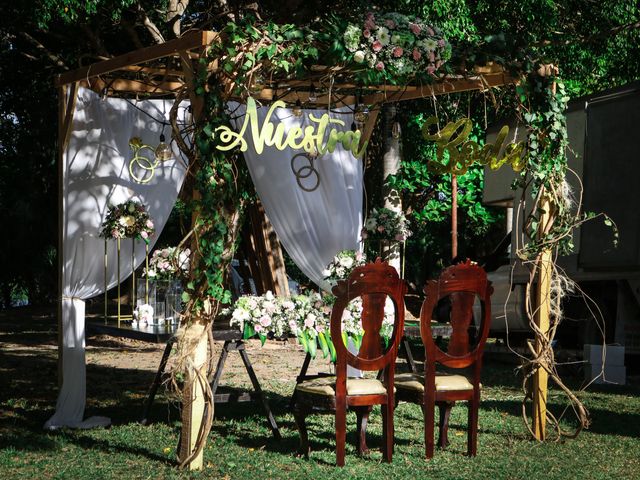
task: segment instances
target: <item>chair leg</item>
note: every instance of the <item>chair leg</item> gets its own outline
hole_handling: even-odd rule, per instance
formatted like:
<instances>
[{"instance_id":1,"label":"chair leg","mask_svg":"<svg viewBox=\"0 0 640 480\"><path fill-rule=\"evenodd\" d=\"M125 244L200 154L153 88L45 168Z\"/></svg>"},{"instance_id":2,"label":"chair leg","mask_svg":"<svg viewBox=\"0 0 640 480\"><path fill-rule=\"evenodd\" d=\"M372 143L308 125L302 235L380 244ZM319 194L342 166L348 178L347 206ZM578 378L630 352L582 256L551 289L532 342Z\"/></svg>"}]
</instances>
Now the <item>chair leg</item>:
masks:
<instances>
[{"instance_id":1,"label":"chair leg","mask_svg":"<svg viewBox=\"0 0 640 480\"><path fill-rule=\"evenodd\" d=\"M438 402L437 405L439 409L439 434L438 445L441 449L445 449L449 444L448 435L449 421L451 410L455 402Z\"/></svg>"},{"instance_id":2,"label":"chair leg","mask_svg":"<svg viewBox=\"0 0 640 480\"><path fill-rule=\"evenodd\" d=\"M424 434L425 436L425 455L427 459L433 458L434 452L434 439L435 417L435 398L431 397L432 398L426 398L423 407L425 430Z\"/></svg>"},{"instance_id":3,"label":"chair leg","mask_svg":"<svg viewBox=\"0 0 640 480\"><path fill-rule=\"evenodd\" d=\"M305 419L309 412L305 409L301 408L294 408L294 416L299 433L300 439L300 444L298 450L298 455L303 456L308 460L310 449Z\"/></svg>"},{"instance_id":4,"label":"chair leg","mask_svg":"<svg viewBox=\"0 0 640 480\"><path fill-rule=\"evenodd\" d=\"M346 442L346 402L342 404L337 401L335 417L336 441L336 460L337 466L341 467L345 465Z\"/></svg>"},{"instance_id":5,"label":"chair leg","mask_svg":"<svg viewBox=\"0 0 640 480\"><path fill-rule=\"evenodd\" d=\"M356 445L358 454L363 455L368 454L369 450L366 443L366 432L368 421L369 415L372 410L372 406L366 406L362 407L353 407L356 413L357 419L357 432L356 439L357 443Z\"/></svg>"},{"instance_id":6,"label":"chair leg","mask_svg":"<svg viewBox=\"0 0 640 480\"><path fill-rule=\"evenodd\" d=\"M383 457L386 462L391 462L394 448L394 402L391 398L387 404L381 406L383 417Z\"/></svg>"},{"instance_id":7,"label":"chair leg","mask_svg":"<svg viewBox=\"0 0 640 480\"><path fill-rule=\"evenodd\" d=\"M477 442L478 420L478 412L479 402L474 399L468 402L468 444L467 448L469 456L476 456L477 450Z\"/></svg>"}]
</instances>

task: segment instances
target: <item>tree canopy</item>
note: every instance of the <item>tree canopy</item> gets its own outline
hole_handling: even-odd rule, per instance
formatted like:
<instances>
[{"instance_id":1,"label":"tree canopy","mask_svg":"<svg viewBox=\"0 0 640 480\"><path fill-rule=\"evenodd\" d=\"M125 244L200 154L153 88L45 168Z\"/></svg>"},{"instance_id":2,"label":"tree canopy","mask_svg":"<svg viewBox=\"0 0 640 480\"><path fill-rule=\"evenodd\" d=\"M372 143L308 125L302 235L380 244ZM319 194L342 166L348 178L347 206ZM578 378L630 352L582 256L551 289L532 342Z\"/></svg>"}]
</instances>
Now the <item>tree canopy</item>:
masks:
<instances>
[{"instance_id":1,"label":"tree canopy","mask_svg":"<svg viewBox=\"0 0 640 480\"><path fill-rule=\"evenodd\" d=\"M55 293L55 250L57 242L56 97L52 75L105 58L176 37L191 29L221 30L226 24L249 14L265 20L311 27L327 16L358 21L370 10L416 14L440 28L455 48L458 60L477 65L489 61L545 61L559 65L571 96L578 96L621 85L640 78L640 13L635 0L572 0L560 2L548 0L497 0L373 1L350 0L338 2L287 0L261 2L170 0L159 2L132 0L38 0L31 2L4 2L0 8L0 70L5 88L0 92L0 221L3 226L1 280L3 303L18 292L27 291L31 301L44 300ZM426 115L436 107L445 116L468 111L475 111L476 136L485 124L512 114L511 90L506 89L498 99L462 94L440 97L436 106L425 100L403 107L400 114L404 122L405 161L397 182L413 212L415 235L411 246L417 254L444 255L434 247L448 237L448 203L451 194L445 177L429 174L424 163L433 152L415 133ZM471 244L487 235L498 214L481 206L482 170L472 168L461 182L460 204L464 221L463 237Z\"/></svg>"}]
</instances>

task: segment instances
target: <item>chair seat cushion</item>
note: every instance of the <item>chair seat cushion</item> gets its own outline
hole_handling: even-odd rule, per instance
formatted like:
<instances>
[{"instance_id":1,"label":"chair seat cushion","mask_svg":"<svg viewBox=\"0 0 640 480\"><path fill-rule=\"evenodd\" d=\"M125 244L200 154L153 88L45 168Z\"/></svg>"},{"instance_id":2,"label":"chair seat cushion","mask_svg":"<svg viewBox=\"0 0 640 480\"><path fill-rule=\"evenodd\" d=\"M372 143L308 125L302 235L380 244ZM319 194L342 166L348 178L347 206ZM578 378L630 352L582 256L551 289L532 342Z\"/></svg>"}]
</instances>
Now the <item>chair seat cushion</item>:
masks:
<instances>
[{"instance_id":1,"label":"chair seat cushion","mask_svg":"<svg viewBox=\"0 0 640 480\"><path fill-rule=\"evenodd\" d=\"M460 391L473 390L473 386L465 376L461 375L449 375L437 374L435 380L436 390L444 392L447 391ZM424 392L424 374L404 373L395 376L395 386L398 389L413 390Z\"/></svg>"},{"instance_id":2,"label":"chair seat cushion","mask_svg":"<svg viewBox=\"0 0 640 480\"><path fill-rule=\"evenodd\" d=\"M381 381L374 379L348 378L347 381L347 395L351 396L377 394L386 394L386 389ZM335 377L324 377L303 381L296 386L296 390L306 393L329 396L335 396Z\"/></svg>"}]
</instances>

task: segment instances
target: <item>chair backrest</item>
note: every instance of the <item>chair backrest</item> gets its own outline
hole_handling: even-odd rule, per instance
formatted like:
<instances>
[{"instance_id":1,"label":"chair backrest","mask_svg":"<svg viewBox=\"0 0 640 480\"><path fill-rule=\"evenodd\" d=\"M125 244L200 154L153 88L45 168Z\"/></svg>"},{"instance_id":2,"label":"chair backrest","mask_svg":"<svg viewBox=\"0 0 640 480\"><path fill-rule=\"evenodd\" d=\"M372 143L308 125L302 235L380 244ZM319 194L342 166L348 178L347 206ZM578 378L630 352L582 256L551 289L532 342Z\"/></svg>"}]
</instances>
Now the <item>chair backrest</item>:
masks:
<instances>
[{"instance_id":1,"label":"chair backrest","mask_svg":"<svg viewBox=\"0 0 640 480\"><path fill-rule=\"evenodd\" d=\"M404 295L406 291L406 285L393 267L378 258L375 262L354 269L348 279L339 282L333 289L333 294L337 297L331 313L331 335L337 354L336 371L339 376L346 371L346 364L361 370L380 370L395 362L399 343L402 337L404 325ZM359 352L355 355L348 351L342 339L342 321L343 313L348 303L360 296L363 302L362 323L364 334ZM392 336L385 351L380 333L384 316L384 307L388 296L394 304L394 323Z\"/></svg>"},{"instance_id":2,"label":"chair backrest","mask_svg":"<svg viewBox=\"0 0 640 480\"><path fill-rule=\"evenodd\" d=\"M421 315L421 335L425 347L427 363L434 366L436 362L452 368L465 368L477 362L481 358L489 331L491 320L491 306L490 297L493 291L491 284L487 279L486 272L479 266L468 261L451 266L444 270L438 280L432 280L427 283L424 289L426 296L422 306ZM447 350L443 351L436 343L431 332L431 322L434 310L440 301L449 298L450 308L449 321L452 331L448 344ZM473 343L470 342L469 331L473 321L474 305L476 298L480 301L481 307L480 327Z\"/></svg>"}]
</instances>

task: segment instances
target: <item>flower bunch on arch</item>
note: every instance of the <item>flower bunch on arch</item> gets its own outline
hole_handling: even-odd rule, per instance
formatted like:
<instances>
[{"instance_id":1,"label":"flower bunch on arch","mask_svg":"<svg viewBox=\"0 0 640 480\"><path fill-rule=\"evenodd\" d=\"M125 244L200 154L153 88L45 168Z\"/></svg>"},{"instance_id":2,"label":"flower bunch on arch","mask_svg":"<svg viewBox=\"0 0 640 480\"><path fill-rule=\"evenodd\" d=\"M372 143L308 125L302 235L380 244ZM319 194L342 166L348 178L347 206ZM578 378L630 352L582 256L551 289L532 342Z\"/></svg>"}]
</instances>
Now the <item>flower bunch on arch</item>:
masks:
<instances>
[{"instance_id":1,"label":"flower bunch on arch","mask_svg":"<svg viewBox=\"0 0 640 480\"><path fill-rule=\"evenodd\" d=\"M124 202L116 205L109 205L106 217L101 226L100 237L117 239L124 238L132 238L141 239L148 243L150 238L155 233L155 227L145 206L134 200L128 200Z\"/></svg>"},{"instance_id":2,"label":"flower bunch on arch","mask_svg":"<svg viewBox=\"0 0 640 480\"><path fill-rule=\"evenodd\" d=\"M343 38L346 48L352 55L352 60L378 72L387 72L394 76L401 77L408 77L423 73L433 75L451 56L451 46L446 40L438 28L426 24L417 17L396 13L390 13L379 15L369 12L366 16L362 25L349 24L344 33Z\"/></svg>"}]
</instances>

